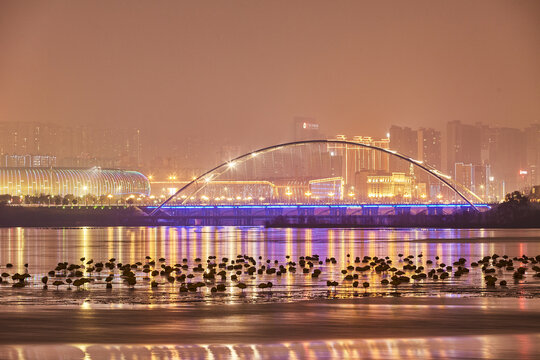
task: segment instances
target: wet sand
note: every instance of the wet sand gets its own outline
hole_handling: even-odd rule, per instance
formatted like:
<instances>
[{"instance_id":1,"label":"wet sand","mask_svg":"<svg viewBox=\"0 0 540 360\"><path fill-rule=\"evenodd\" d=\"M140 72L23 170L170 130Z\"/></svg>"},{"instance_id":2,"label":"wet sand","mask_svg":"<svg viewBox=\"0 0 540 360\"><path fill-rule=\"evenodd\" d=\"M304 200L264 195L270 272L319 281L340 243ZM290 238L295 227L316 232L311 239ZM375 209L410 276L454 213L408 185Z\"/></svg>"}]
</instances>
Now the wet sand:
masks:
<instances>
[{"instance_id":1,"label":"wet sand","mask_svg":"<svg viewBox=\"0 0 540 360\"><path fill-rule=\"evenodd\" d=\"M55 343L118 343L122 344L151 342L167 344L220 343L273 343L277 342L336 339L397 338L412 337L540 333L540 302L536 300L483 298L478 299L434 298L362 298L353 300L306 301L287 303L215 305L195 304L172 308L145 308L141 307L107 308L85 306L57 308L23 307L3 308L0 314L1 331L0 344Z\"/></svg>"},{"instance_id":2,"label":"wet sand","mask_svg":"<svg viewBox=\"0 0 540 360\"><path fill-rule=\"evenodd\" d=\"M509 359L530 360L537 359L540 352L540 335L486 335L488 336L403 338L342 340L254 344L157 345L138 345L126 344L110 345L94 344L90 345L80 344L66 345L0 346L0 356L4 359L78 359L83 360L98 359L146 360L169 359L247 359L333 359L337 360L350 359L499 359Z\"/></svg>"},{"instance_id":3,"label":"wet sand","mask_svg":"<svg viewBox=\"0 0 540 360\"><path fill-rule=\"evenodd\" d=\"M209 305L202 303L171 308L167 307L150 308L139 306L108 307L84 306L45 307L27 306L4 307L0 313L0 359L79 358L83 359L200 358L284 358L294 355L298 358L340 358L361 356L365 358L415 358L411 355L447 358L510 358L533 359L540 355L540 302L533 299L461 298L360 298L352 300L307 301L288 303Z\"/></svg>"}]
</instances>

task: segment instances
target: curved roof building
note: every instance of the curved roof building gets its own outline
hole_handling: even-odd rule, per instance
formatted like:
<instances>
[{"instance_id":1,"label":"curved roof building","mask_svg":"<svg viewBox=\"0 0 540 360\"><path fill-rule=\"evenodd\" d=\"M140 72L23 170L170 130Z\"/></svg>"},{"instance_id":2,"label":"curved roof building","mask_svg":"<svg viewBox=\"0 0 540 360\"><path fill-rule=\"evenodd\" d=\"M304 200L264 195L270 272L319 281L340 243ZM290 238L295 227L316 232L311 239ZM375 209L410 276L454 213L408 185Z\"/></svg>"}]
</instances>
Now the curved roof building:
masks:
<instances>
[{"instance_id":1,"label":"curved roof building","mask_svg":"<svg viewBox=\"0 0 540 360\"><path fill-rule=\"evenodd\" d=\"M50 168L0 168L0 194L19 195L58 195L63 196L70 194L77 196L90 195L100 196L105 195L127 195L131 194L150 195L150 184L146 176L138 172L113 169L103 169L95 167L90 169Z\"/></svg>"}]
</instances>

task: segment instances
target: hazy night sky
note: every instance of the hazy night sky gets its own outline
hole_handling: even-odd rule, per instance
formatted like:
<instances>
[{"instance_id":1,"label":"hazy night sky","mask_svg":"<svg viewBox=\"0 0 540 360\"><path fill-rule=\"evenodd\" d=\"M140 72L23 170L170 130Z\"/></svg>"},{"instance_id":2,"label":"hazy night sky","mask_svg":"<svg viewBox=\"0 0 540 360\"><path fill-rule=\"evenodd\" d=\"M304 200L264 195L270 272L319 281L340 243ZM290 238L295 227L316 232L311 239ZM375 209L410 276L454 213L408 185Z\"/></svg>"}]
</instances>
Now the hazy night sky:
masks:
<instances>
[{"instance_id":1,"label":"hazy night sky","mask_svg":"<svg viewBox=\"0 0 540 360\"><path fill-rule=\"evenodd\" d=\"M207 134L209 142L261 146L291 138L293 116L315 117L327 135L340 133L383 136L390 124L442 127L449 119L521 127L540 120L540 1L294 1L4 1L0 2L0 121L31 121L65 123L123 124L140 128L147 134L160 135L170 140L158 142L164 144L198 134Z\"/></svg>"}]
</instances>

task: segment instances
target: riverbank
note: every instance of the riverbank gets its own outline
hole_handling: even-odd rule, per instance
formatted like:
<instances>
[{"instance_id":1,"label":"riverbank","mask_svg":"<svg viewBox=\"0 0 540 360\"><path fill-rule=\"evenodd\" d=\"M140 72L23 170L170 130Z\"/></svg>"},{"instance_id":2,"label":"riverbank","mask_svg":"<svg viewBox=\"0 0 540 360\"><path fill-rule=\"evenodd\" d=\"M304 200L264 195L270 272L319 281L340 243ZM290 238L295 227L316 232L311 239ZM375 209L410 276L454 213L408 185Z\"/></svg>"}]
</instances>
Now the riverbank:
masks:
<instances>
[{"instance_id":1,"label":"riverbank","mask_svg":"<svg viewBox=\"0 0 540 360\"><path fill-rule=\"evenodd\" d=\"M540 228L540 206L533 204L522 206L517 206L503 202L502 204L493 205L491 209L486 211L475 211L471 208L451 214L427 214L423 213L415 214L383 215L361 215L340 217L338 221L328 218L307 217L301 221L292 222L285 217L277 217L266 224L267 227L282 228L292 227L297 228L369 228L378 227L401 228L452 228L456 229L475 228Z\"/></svg>"},{"instance_id":2,"label":"riverbank","mask_svg":"<svg viewBox=\"0 0 540 360\"><path fill-rule=\"evenodd\" d=\"M212 213L184 215L180 217L158 216L153 217L149 216L149 210L144 207L128 206L0 206L0 227L70 227L89 226L93 227L108 226L185 226L252 226L256 225L279 228L293 227L300 228L378 228L382 227L401 228L540 228L540 206L510 206L506 204L500 204L487 211L478 212L468 208L451 214L428 214L422 213L414 214L406 213L395 215L372 214L368 215L310 216L290 216L276 215L268 219L268 215L264 215L264 220L258 215L237 215L225 214L219 217Z\"/></svg>"},{"instance_id":3,"label":"riverbank","mask_svg":"<svg viewBox=\"0 0 540 360\"><path fill-rule=\"evenodd\" d=\"M120 207L114 206L53 206L49 207L45 206L0 206L0 227L69 227L92 226L140 226L155 225L154 221L138 208L133 206Z\"/></svg>"}]
</instances>

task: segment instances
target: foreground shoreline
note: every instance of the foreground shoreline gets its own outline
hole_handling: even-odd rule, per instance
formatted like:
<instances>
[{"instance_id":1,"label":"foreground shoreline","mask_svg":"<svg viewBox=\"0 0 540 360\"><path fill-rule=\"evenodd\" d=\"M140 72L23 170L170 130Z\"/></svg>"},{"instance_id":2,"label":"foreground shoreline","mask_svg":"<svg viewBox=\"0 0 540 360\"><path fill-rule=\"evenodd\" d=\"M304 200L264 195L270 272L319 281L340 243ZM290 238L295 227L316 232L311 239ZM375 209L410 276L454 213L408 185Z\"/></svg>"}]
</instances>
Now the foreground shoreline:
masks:
<instances>
[{"instance_id":1,"label":"foreground shoreline","mask_svg":"<svg viewBox=\"0 0 540 360\"><path fill-rule=\"evenodd\" d=\"M88 343L93 344L227 344L231 343L240 344L321 341L332 339L418 338L426 337L500 335L505 334L540 334L540 301L536 299L474 298L430 298L362 298L351 300L314 300L285 303L214 305L200 303L179 307L138 309L127 306L123 308L94 308L90 305L77 308L57 306L51 307L5 306L0 313L0 345Z\"/></svg>"},{"instance_id":2,"label":"foreground shoreline","mask_svg":"<svg viewBox=\"0 0 540 360\"><path fill-rule=\"evenodd\" d=\"M128 344L50 344L0 345L0 356L6 360L17 359L78 359L82 360L97 359L153 360L160 359L281 359L289 358L298 359L333 359L340 360L349 358L372 359L412 359L416 360L420 358L439 359L457 358L464 359L536 359L540 353L540 334L526 334L510 335L499 335L438 337L408 338L384 338L345 340L341 339L333 339L322 341L313 341L255 344L192 344L188 345L166 344L142 344L138 345Z\"/></svg>"}]
</instances>

